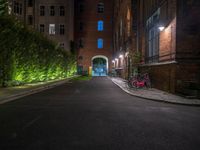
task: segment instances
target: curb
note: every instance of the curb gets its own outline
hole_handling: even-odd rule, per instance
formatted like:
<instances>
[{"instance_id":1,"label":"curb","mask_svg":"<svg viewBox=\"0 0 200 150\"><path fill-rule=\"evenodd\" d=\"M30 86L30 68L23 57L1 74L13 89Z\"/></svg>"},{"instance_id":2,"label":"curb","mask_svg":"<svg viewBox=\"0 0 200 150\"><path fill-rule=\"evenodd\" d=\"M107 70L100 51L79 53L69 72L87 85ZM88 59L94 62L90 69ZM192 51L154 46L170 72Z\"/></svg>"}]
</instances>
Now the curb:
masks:
<instances>
[{"instance_id":1,"label":"curb","mask_svg":"<svg viewBox=\"0 0 200 150\"><path fill-rule=\"evenodd\" d=\"M194 106L199 107L200 105L200 104L193 104L187 103L175 102L169 101L158 99L149 98L144 96L140 96L136 94L131 93L130 91L124 88L119 84L111 79L111 81L125 92L130 95L140 98L142 98L153 101L162 102L172 104L182 105L189 106Z\"/></svg>"},{"instance_id":2,"label":"curb","mask_svg":"<svg viewBox=\"0 0 200 150\"><path fill-rule=\"evenodd\" d=\"M61 81L58 81L54 83L47 85L46 85L33 89L22 92L18 93L20 94L15 94L8 96L4 98L2 98L1 102L0 100L0 105L3 104L8 103L6 102L10 102L23 97L37 93L44 91L48 89L54 88L55 87L66 83L70 80L78 76L73 76L75 77L72 77L65 79Z\"/></svg>"}]
</instances>

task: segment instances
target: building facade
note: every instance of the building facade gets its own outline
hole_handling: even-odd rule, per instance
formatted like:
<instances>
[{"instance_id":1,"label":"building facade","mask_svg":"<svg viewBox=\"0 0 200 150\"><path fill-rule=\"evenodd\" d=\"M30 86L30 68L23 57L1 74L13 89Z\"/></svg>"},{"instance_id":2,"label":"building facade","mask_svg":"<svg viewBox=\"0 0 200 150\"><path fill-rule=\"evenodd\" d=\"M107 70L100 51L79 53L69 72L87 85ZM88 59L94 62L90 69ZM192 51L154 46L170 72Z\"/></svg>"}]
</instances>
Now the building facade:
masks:
<instances>
[{"instance_id":1,"label":"building facade","mask_svg":"<svg viewBox=\"0 0 200 150\"><path fill-rule=\"evenodd\" d=\"M128 62L128 66L135 65L141 73L148 72L151 78L152 86L162 90L174 93L178 93L191 96L199 96L200 74L200 43L197 41L200 41L200 32L199 28L200 24L200 2L197 0L153 0L149 1L143 0L131 0L132 4L130 6L132 6L131 16L132 16L131 26L133 30L131 35L137 35L132 37L133 41L129 53L130 62ZM125 38L128 34L127 29L129 29L125 20L128 20L126 16L128 10L123 7L128 7L127 3L131 2L128 0L121 1L119 0L115 0L115 10L120 10L120 15L114 14L116 20L120 20L120 23L115 21L115 28L114 32L116 35L120 34L120 36L115 36L114 41L117 51L127 52L127 47L123 48L123 45L126 45L126 40L122 40L122 44L119 38ZM114 53L115 57L113 61L116 65L116 60L121 63L118 53ZM123 71L126 72L126 60L122 67ZM140 61L134 64L134 59L138 59L139 57ZM132 57L130 53L137 54ZM120 44L122 45L121 47L117 46ZM136 32L133 31L136 27Z\"/></svg>"},{"instance_id":2,"label":"building facade","mask_svg":"<svg viewBox=\"0 0 200 150\"><path fill-rule=\"evenodd\" d=\"M115 69L118 75L119 75L124 78L130 78L128 77L132 75L132 70L134 69L132 60L130 56L136 51L136 33L137 35L136 21L137 17L136 12L137 14L136 8L135 1L131 0L115 0L114 3L114 19L113 44L114 48L112 65Z\"/></svg>"},{"instance_id":3,"label":"building facade","mask_svg":"<svg viewBox=\"0 0 200 150\"><path fill-rule=\"evenodd\" d=\"M102 0L75 0L75 37L76 47L78 54L78 72L81 73L83 72L91 74L94 76L106 76L111 69L111 64L112 60L111 56L112 52L112 20L113 8L113 4L112 0L108 1Z\"/></svg>"},{"instance_id":4,"label":"building facade","mask_svg":"<svg viewBox=\"0 0 200 150\"><path fill-rule=\"evenodd\" d=\"M22 21L27 25L37 30L45 35L50 39L55 41L58 42L59 46L63 48L68 51L72 48L70 47L70 43L74 41L74 28L73 30L74 24L74 0L47 0L49 1L43 0L9 0L10 6L9 11Z\"/></svg>"}]
</instances>

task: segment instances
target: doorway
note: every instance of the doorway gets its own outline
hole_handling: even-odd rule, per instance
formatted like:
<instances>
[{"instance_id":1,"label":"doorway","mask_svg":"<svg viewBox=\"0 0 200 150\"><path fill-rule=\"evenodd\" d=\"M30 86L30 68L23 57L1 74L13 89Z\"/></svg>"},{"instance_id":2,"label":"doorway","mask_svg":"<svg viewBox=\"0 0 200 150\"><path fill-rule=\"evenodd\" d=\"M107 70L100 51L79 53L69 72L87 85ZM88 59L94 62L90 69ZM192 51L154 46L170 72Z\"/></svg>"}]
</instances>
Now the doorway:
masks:
<instances>
[{"instance_id":1,"label":"doorway","mask_svg":"<svg viewBox=\"0 0 200 150\"><path fill-rule=\"evenodd\" d=\"M92 63L92 76L107 76L108 70L108 61L107 57L103 56L95 56L94 58L93 56Z\"/></svg>"}]
</instances>

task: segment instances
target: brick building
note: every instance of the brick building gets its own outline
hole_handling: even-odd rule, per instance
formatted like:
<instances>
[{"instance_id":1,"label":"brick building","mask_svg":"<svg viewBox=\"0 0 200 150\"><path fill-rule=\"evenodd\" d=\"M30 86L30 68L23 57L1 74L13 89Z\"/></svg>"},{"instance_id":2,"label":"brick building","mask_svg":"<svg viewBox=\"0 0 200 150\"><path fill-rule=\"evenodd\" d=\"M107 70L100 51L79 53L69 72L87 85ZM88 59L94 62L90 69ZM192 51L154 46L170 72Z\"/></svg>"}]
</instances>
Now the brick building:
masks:
<instances>
[{"instance_id":1,"label":"brick building","mask_svg":"<svg viewBox=\"0 0 200 150\"><path fill-rule=\"evenodd\" d=\"M149 1L143 0L132 0L131 3L131 22L132 35L131 37L133 45L127 44L126 40L124 40L128 34L127 29L129 29L126 15L128 10L124 8L127 7L130 0L119 1L121 0L115 0L115 10L120 10L118 15L114 14L115 20L120 20L120 24L115 21L115 27L114 34L116 34L114 39L115 49L118 49L117 52L123 52L121 57L126 57L126 52L128 52L130 60L127 66L131 66L134 60L130 55L130 53L141 53L141 61L139 66L137 66L141 72L149 72L152 82L153 87L174 93L179 93L187 95L198 95L199 91L200 79L200 32L199 28L200 24L200 2L197 0L153 0ZM113 63L118 67L119 64L116 65L116 61L120 61L119 54L115 53ZM125 60L122 68L125 73L126 71L126 62ZM127 51L127 45L130 47ZM121 37L123 41L119 41ZM133 31L136 27L136 32ZM120 36L116 35L120 34Z\"/></svg>"},{"instance_id":2,"label":"brick building","mask_svg":"<svg viewBox=\"0 0 200 150\"><path fill-rule=\"evenodd\" d=\"M112 0L107 1L103 0L75 0L75 36L76 46L78 53L78 72L80 73L83 71L88 72L94 76L106 76L111 69L112 53L112 20L113 8L113 4Z\"/></svg>"},{"instance_id":3,"label":"brick building","mask_svg":"<svg viewBox=\"0 0 200 150\"><path fill-rule=\"evenodd\" d=\"M21 0L9 0L10 6L9 11L22 21L27 25L30 27L34 28L40 32L43 33L49 38L59 43L59 46L65 49L66 50L70 50L70 42L74 40L74 34L73 30L74 24L74 0Z\"/></svg>"},{"instance_id":4,"label":"brick building","mask_svg":"<svg viewBox=\"0 0 200 150\"><path fill-rule=\"evenodd\" d=\"M136 5L133 3L136 1L130 0L125 0L123 1L119 0L115 0L114 3L114 13L113 18L114 22L113 41L114 51L112 65L120 76L124 78L128 78L130 75L133 69L132 63L133 63L130 57L130 54L135 51L136 51L136 35L137 31L136 24L136 15L137 11L136 10Z\"/></svg>"}]
</instances>

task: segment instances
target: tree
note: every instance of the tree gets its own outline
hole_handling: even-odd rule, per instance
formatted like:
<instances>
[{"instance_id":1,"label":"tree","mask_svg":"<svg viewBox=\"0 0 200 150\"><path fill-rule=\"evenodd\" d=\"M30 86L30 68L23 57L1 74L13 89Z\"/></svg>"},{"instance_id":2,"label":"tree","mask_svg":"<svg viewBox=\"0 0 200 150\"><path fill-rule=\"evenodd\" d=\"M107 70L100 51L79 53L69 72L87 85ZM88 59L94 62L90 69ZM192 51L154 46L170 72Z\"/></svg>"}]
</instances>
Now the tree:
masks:
<instances>
[{"instance_id":1,"label":"tree","mask_svg":"<svg viewBox=\"0 0 200 150\"><path fill-rule=\"evenodd\" d=\"M8 1L6 0L0 0L0 16L4 15L8 13Z\"/></svg>"}]
</instances>

